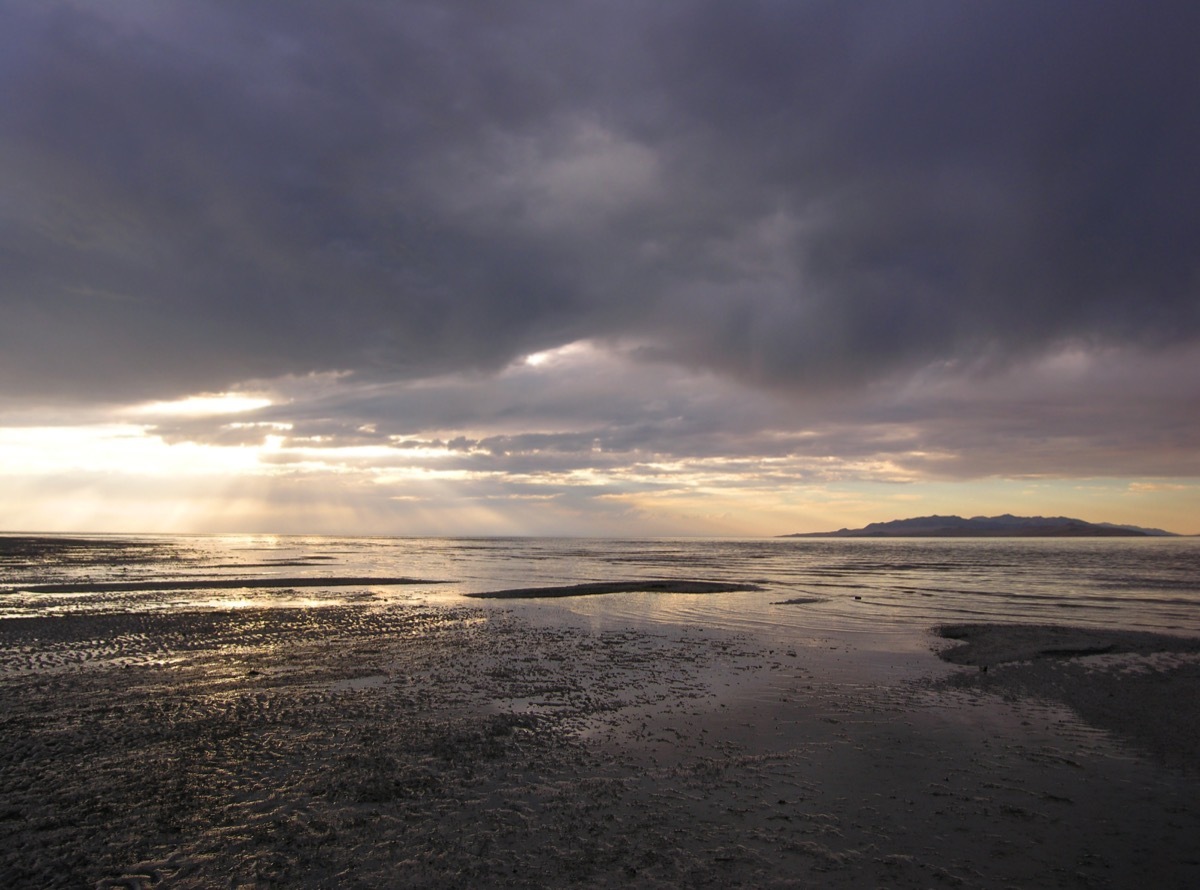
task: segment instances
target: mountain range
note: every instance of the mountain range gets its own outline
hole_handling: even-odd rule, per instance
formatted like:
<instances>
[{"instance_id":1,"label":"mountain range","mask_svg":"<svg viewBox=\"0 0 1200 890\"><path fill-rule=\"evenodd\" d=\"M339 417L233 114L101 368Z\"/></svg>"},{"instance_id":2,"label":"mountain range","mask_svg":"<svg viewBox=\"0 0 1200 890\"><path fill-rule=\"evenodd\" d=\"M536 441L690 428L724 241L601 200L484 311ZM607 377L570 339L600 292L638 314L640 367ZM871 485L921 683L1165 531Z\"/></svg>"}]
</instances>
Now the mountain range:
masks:
<instances>
[{"instance_id":1,"label":"mountain range","mask_svg":"<svg viewBox=\"0 0 1200 890\"><path fill-rule=\"evenodd\" d=\"M842 529L830 532L789 534L781 537L1131 537L1174 536L1174 533L1158 529L1108 523L1094 523L1067 517L1023 517L1006 514L992 517L929 516L872 523L860 529Z\"/></svg>"}]
</instances>

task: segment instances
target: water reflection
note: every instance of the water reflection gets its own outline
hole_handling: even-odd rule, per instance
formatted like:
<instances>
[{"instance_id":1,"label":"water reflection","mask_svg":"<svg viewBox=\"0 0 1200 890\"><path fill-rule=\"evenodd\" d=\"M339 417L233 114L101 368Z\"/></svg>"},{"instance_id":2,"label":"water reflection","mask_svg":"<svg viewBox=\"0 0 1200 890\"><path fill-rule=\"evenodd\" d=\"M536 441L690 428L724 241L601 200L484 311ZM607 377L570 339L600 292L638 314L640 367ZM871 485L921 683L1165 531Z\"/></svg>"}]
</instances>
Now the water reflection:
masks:
<instances>
[{"instance_id":1,"label":"water reflection","mask_svg":"<svg viewBox=\"0 0 1200 890\"><path fill-rule=\"evenodd\" d=\"M720 594L622 593L551 602L474 605L533 613L568 615L594 625L669 625L746 631L761 635L791 635L835 630L871 635L905 632L945 621L986 620L1068 623L1200 634L1200 539L992 539L988 540L672 539L648 540L388 538L340 538L289 536L181 536L78 540L75 547L0 547L0 616L44 614L50 611L135 611L151 609L299 606L418 600L461 603L461 594L498 589L637 579L682 578L756 583L763 591ZM209 578L246 580L246 586L227 597L211 589L73 595L20 593L20 585L52 582L166 580L192 583ZM303 591L255 589L254 580L273 583L295 577L309 584L342 576L402 576L449 582L401 588L381 586L305 587Z\"/></svg>"}]
</instances>

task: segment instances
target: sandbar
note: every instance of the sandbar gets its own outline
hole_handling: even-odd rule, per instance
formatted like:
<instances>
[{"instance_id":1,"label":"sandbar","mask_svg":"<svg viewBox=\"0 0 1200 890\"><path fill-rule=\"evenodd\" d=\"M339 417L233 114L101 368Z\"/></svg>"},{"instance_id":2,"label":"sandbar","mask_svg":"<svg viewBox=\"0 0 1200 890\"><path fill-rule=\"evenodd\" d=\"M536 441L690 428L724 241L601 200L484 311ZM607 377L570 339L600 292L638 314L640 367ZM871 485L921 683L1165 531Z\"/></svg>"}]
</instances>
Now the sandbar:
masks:
<instances>
[{"instance_id":1,"label":"sandbar","mask_svg":"<svg viewBox=\"0 0 1200 890\"><path fill-rule=\"evenodd\" d=\"M759 586L747 583L736 583L681 579L647 579L639 580L583 583L568 585L533 587L469 593L468 597L484 599L522 599L553 598L639 592L686 594L705 594L762 590Z\"/></svg>"},{"instance_id":2,"label":"sandbar","mask_svg":"<svg viewBox=\"0 0 1200 890\"><path fill-rule=\"evenodd\" d=\"M1166 634L1102 628L1086 628L1066 626L994 623L940 625L936 630L939 636L960 644L941 651L940 656L950 663L986 667L1015 662L1068 659L1094 655L1119 654L1149 655L1157 653L1200 653L1200 639Z\"/></svg>"}]
</instances>

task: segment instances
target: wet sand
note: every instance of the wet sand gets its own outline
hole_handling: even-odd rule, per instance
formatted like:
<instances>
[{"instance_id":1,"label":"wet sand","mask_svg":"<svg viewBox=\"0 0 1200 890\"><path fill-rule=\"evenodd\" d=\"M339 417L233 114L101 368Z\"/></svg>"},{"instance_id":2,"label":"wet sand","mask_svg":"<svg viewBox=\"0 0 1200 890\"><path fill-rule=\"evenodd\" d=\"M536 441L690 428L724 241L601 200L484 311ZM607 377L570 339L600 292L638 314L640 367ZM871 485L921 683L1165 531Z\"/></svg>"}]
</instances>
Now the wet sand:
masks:
<instances>
[{"instance_id":1,"label":"wet sand","mask_svg":"<svg viewBox=\"0 0 1200 890\"><path fill-rule=\"evenodd\" d=\"M1002 696L1020 696L1061 702L1089 724L1103 729L1162 762L1194 774L1200 769L1200 639L1117 630L1022 625L981 624L977 625L948 625L937 629L941 636L962 643L940 654L948 662L980 668L977 673L958 674L954 679L955 684Z\"/></svg>"},{"instance_id":2,"label":"wet sand","mask_svg":"<svg viewBox=\"0 0 1200 890\"><path fill-rule=\"evenodd\" d=\"M721 887L1200 887L1200 783L1193 754L1132 730L1142 717L1124 713L1122 729L1092 713L1085 687L1117 713L1160 681L1170 685L1183 721L1196 718L1196 650L1167 638L1063 636L1038 628L949 628L965 650L929 634L928 646L956 662L864 651L851 636L820 635L793 647L768 647L750 638L687 629L658 633L536 626L498 607L429 605L415 596L409 602L363 602L308 609L223 609L12 618L0 622L0 878L9 886L68 887Z\"/></svg>"}]
</instances>

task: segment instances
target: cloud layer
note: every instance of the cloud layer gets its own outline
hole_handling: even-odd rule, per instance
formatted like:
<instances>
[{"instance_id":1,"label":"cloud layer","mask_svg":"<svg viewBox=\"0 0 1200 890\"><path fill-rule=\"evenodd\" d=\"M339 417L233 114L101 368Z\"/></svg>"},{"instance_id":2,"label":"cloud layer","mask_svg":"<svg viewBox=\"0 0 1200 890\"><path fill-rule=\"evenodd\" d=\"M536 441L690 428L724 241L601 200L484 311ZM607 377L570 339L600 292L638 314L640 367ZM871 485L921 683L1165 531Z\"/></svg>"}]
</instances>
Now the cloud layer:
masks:
<instances>
[{"instance_id":1,"label":"cloud layer","mask_svg":"<svg viewBox=\"0 0 1200 890\"><path fill-rule=\"evenodd\" d=\"M12 196L5 213L3 374L23 391L103 396L221 389L250 377L333 370L407 379L459 368L497 369L519 354L588 337L639 338L656 354L775 387L840 385L963 355L1025 356L1066 341L1154 344L1195 339L1198 329L1199 102L1192 39L1200 24L1194 4L945 3L537 4L465 5L288 3L8 4L3 14L3 161Z\"/></svg>"}]
</instances>

